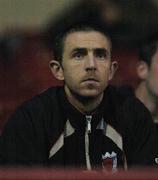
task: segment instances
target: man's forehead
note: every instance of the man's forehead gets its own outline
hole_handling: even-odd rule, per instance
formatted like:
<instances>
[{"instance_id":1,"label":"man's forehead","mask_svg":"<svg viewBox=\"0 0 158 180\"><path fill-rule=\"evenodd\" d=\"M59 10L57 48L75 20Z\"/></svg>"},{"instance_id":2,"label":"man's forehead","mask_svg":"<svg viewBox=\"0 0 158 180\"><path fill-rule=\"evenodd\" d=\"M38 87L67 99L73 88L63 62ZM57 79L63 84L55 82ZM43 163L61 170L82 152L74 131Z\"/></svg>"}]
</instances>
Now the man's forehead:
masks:
<instances>
[{"instance_id":1,"label":"man's forehead","mask_svg":"<svg viewBox=\"0 0 158 180\"><path fill-rule=\"evenodd\" d=\"M68 34L65 40L65 46L68 46L70 48L78 47L79 48L106 48L106 49L110 47L110 43L107 37L106 37L101 33L96 31L84 32L80 31L78 32L74 32L70 34Z\"/></svg>"},{"instance_id":2,"label":"man's forehead","mask_svg":"<svg viewBox=\"0 0 158 180\"><path fill-rule=\"evenodd\" d=\"M83 40L87 41L98 40L103 39L107 41L108 39L108 37L102 33L98 31L75 31L77 32L72 32L68 34L67 35L65 39L68 40L72 39L76 38L74 39L79 39L85 41Z\"/></svg>"}]
</instances>

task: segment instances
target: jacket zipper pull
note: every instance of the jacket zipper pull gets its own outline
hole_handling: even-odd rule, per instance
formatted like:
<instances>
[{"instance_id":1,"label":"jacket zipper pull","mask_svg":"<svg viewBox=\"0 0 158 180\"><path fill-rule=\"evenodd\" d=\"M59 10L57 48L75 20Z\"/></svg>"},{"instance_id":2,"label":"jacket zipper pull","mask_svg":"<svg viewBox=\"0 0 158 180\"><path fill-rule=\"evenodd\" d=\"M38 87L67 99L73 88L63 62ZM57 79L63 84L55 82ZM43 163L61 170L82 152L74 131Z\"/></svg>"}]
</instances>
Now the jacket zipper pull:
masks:
<instances>
[{"instance_id":1,"label":"jacket zipper pull","mask_svg":"<svg viewBox=\"0 0 158 180\"><path fill-rule=\"evenodd\" d=\"M92 116L90 115L86 115L87 128L87 132L90 133L91 133L91 122Z\"/></svg>"}]
</instances>

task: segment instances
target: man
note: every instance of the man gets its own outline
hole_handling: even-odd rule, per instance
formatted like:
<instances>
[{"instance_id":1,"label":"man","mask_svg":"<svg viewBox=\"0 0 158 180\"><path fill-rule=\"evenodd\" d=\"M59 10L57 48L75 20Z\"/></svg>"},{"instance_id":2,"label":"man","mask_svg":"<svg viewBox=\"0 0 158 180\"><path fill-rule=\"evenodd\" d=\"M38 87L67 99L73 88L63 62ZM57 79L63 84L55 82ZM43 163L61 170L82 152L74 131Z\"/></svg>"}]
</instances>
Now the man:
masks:
<instances>
[{"instance_id":1,"label":"man","mask_svg":"<svg viewBox=\"0 0 158 180\"><path fill-rule=\"evenodd\" d=\"M66 168L99 169L116 171L118 167L126 169L131 166L136 166L155 165L157 156L156 130L155 130L149 113L143 105L136 99L132 97L128 97L118 90L108 85L114 74L117 67L117 62L111 60L112 45L109 36L98 26L82 25L84 26L74 26L59 35L56 39L56 47L54 50L54 59L50 63L51 70L57 79L64 81L64 87L59 87L51 88L22 105L15 113L8 122L1 137L1 164L17 166L19 165L50 166Z\"/></svg>"},{"instance_id":2,"label":"man","mask_svg":"<svg viewBox=\"0 0 158 180\"><path fill-rule=\"evenodd\" d=\"M135 91L136 96L140 99L149 110L151 113L154 121L157 126L158 126L158 38L157 34L154 34L141 46L140 51L140 60L137 67L137 72L139 79L140 77L140 82L138 86Z\"/></svg>"}]
</instances>

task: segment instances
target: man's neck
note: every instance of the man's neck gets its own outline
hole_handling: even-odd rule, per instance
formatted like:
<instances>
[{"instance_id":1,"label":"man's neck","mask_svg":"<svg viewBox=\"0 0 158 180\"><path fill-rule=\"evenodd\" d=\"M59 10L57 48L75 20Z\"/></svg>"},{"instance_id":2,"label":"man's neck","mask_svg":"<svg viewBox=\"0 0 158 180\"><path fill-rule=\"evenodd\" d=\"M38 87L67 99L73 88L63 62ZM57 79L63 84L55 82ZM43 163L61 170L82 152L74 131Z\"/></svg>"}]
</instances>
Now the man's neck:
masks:
<instances>
[{"instance_id":1,"label":"man's neck","mask_svg":"<svg viewBox=\"0 0 158 180\"><path fill-rule=\"evenodd\" d=\"M143 82L139 84L139 85L135 91L136 97L141 100L144 104L149 110L154 118L155 116L158 117L158 106L157 99L150 94L147 90L144 83Z\"/></svg>"},{"instance_id":2,"label":"man's neck","mask_svg":"<svg viewBox=\"0 0 158 180\"><path fill-rule=\"evenodd\" d=\"M65 89L66 95L70 103L79 111L84 114L88 114L93 112L99 105L101 102L103 98L103 93L98 95L99 96L93 97L82 97L72 93L66 88Z\"/></svg>"}]
</instances>

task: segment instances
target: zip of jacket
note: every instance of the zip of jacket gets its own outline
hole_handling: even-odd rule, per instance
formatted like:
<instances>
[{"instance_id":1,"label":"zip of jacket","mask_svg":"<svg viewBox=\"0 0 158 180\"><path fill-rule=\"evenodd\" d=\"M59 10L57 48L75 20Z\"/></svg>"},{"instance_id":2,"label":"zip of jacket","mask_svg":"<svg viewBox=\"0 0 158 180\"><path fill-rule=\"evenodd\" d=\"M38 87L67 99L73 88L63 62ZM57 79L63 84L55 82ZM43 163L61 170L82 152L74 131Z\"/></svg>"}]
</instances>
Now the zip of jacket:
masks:
<instances>
[{"instance_id":1,"label":"zip of jacket","mask_svg":"<svg viewBox=\"0 0 158 180\"><path fill-rule=\"evenodd\" d=\"M85 148L86 162L86 166L88 170L91 170L91 165L89 151L89 133L91 133L91 125L92 115L86 115L86 124L85 139Z\"/></svg>"}]
</instances>

